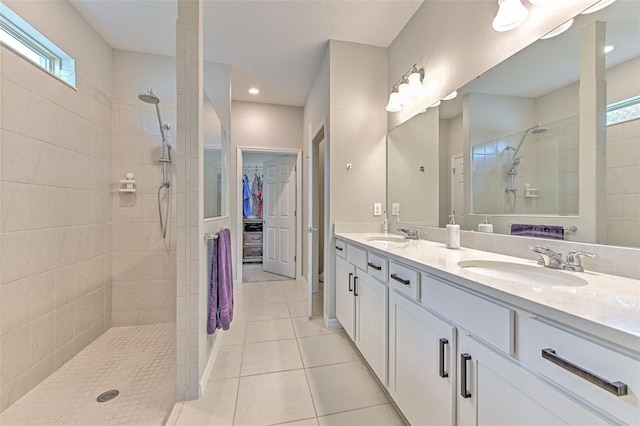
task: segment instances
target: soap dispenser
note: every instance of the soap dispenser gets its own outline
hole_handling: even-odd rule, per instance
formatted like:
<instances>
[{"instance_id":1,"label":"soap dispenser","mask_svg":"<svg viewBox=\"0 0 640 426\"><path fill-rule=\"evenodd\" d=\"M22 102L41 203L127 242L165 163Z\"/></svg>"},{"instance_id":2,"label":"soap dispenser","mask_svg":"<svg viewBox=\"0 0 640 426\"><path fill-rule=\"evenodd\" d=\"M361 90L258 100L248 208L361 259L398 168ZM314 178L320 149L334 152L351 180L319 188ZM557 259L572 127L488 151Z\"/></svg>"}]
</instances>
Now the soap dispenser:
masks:
<instances>
[{"instance_id":1,"label":"soap dispenser","mask_svg":"<svg viewBox=\"0 0 640 426\"><path fill-rule=\"evenodd\" d=\"M452 249L456 249L460 248L460 229L459 225L455 223L455 210L453 210L451 215L448 215L451 219L450 223L446 225L446 248Z\"/></svg>"},{"instance_id":2,"label":"soap dispenser","mask_svg":"<svg viewBox=\"0 0 640 426\"><path fill-rule=\"evenodd\" d=\"M488 217L486 214L485 217L482 223L478 224L478 231L480 232L489 233L493 233L493 225L488 222Z\"/></svg>"}]
</instances>

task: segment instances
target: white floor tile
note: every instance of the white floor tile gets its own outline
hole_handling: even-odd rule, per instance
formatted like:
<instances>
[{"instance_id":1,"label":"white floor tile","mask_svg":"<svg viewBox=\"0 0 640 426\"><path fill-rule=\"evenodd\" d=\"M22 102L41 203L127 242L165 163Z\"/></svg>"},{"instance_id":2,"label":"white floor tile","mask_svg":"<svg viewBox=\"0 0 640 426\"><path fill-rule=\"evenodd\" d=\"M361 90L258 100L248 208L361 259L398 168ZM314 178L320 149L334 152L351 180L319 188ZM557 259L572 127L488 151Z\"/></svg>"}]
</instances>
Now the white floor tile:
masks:
<instances>
[{"instance_id":1,"label":"white floor tile","mask_svg":"<svg viewBox=\"0 0 640 426\"><path fill-rule=\"evenodd\" d=\"M239 378L233 378L216 381L210 381L202 398L192 401L187 401L183 403L183 407L175 424L178 426L215 425L232 425L235 408Z\"/></svg>"},{"instance_id":2,"label":"white floor tile","mask_svg":"<svg viewBox=\"0 0 640 426\"><path fill-rule=\"evenodd\" d=\"M289 310L291 318L296 317L307 317L308 315L308 303L305 301L301 302L292 302L288 303Z\"/></svg>"},{"instance_id":3,"label":"white floor tile","mask_svg":"<svg viewBox=\"0 0 640 426\"><path fill-rule=\"evenodd\" d=\"M264 425L288 422L315 417L315 411L303 369L245 377L240 379L235 417L235 425Z\"/></svg>"},{"instance_id":4,"label":"white floor tile","mask_svg":"<svg viewBox=\"0 0 640 426\"><path fill-rule=\"evenodd\" d=\"M229 330L225 331L220 329L215 332L220 334L221 341L220 342L220 346L227 346L243 344L244 343L247 324L246 322L238 321L234 319L230 326Z\"/></svg>"},{"instance_id":5,"label":"white floor tile","mask_svg":"<svg viewBox=\"0 0 640 426\"><path fill-rule=\"evenodd\" d=\"M245 343L251 343L276 340L296 338L290 318L283 319L248 322L246 330Z\"/></svg>"},{"instance_id":6,"label":"white floor tile","mask_svg":"<svg viewBox=\"0 0 640 426\"><path fill-rule=\"evenodd\" d=\"M249 311L248 318L249 321L260 321L278 319L289 318L290 316L288 307L286 303L277 303L279 304L257 305L251 306Z\"/></svg>"},{"instance_id":7,"label":"white floor tile","mask_svg":"<svg viewBox=\"0 0 640 426\"><path fill-rule=\"evenodd\" d=\"M359 361L360 358L344 333L331 334L299 338L298 340L303 361L306 368L339 363Z\"/></svg>"},{"instance_id":8,"label":"white floor tile","mask_svg":"<svg viewBox=\"0 0 640 426\"><path fill-rule=\"evenodd\" d=\"M242 361L241 375L243 376L297 369L301 369L303 366L296 339L288 339L257 343L253 343L245 345Z\"/></svg>"},{"instance_id":9,"label":"white floor tile","mask_svg":"<svg viewBox=\"0 0 640 426\"><path fill-rule=\"evenodd\" d=\"M320 426L342 426L346 425L355 426L403 426L404 422L400 418L390 404L387 404L335 414L318 418Z\"/></svg>"},{"instance_id":10,"label":"white floor tile","mask_svg":"<svg viewBox=\"0 0 640 426\"><path fill-rule=\"evenodd\" d=\"M295 317L297 318L292 318L293 326L295 330L295 333L298 338L302 337L306 337L327 334L338 333L342 332L342 329L329 329L324 326L323 318L314 318L310 320L306 317Z\"/></svg>"},{"instance_id":11,"label":"white floor tile","mask_svg":"<svg viewBox=\"0 0 640 426\"><path fill-rule=\"evenodd\" d=\"M310 418L312 419L307 419L293 422L281 423L274 426L318 426L318 419L316 418Z\"/></svg>"},{"instance_id":12,"label":"white floor tile","mask_svg":"<svg viewBox=\"0 0 640 426\"><path fill-rule=\"evenodd\" d=\"M213 368L210 377L210 381L239 377L240 373L244 345L235 345L231 346L225 346L218 348L217 354L214 362L215 368Z\"/></svg>"},{"instance_id":13,"label":"white floor tile","mask_svg":"<svg viewBox=\"0 0 640 426\"><path fill-rule=\"evenodd\" d=\"M337 364L327 366L312 368L306 370L312 395L318 416L336 413L361 408L384 404L389 402L383 391L378 385L361 361L349 363Z\"/></svg>"}]
</instances>

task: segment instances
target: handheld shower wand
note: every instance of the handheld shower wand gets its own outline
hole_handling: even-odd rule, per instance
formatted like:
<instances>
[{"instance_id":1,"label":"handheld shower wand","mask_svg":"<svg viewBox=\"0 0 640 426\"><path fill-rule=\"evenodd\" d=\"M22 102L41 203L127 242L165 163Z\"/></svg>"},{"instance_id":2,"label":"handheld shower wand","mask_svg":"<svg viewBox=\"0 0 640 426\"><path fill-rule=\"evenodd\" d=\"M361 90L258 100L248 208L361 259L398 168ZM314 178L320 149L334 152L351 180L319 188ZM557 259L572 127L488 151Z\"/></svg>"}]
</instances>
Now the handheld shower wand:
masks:
<instances>
[{"instance_id":1,"label":"handheld shower wand","mask_svg":"<svg viewBox=\"0 0 640 426\"><path fill-rule=\"evenodd\" d=\"M162 164L162 181L157 194L158 208L162 237L166 238L166 233L168 221L169 211L171 203L171 172L170 168L172 163L171 152L172 148L168 141L165 131L171 130L170 124L163 124L158 104L160 101L151 88L148 88L147 92L138 95L139 99L146 103L155 105L157 115L162 139L162 157L157 161ZM161 205L162 201L162 189L166 189L166 199L165 214L163 218Z\"/></svg>"}]
</instances>

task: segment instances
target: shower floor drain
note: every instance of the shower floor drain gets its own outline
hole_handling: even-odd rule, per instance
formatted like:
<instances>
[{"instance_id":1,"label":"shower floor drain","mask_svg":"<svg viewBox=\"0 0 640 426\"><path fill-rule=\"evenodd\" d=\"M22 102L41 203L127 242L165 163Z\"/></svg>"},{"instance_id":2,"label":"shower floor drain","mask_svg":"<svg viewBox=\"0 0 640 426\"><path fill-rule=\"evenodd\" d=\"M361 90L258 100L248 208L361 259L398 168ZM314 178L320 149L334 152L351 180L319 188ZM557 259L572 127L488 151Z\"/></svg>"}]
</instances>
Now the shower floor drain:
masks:
<instances>
[{"instance_id":1,"label":"shower floor drain","mask_svg":"<svg viewBox=\"0 0 640 426\"><path fill-rule=\"evenodd\" d=\"M119 391L117 390L109 390L99 395L96 400L100 403L107 402L113 399L119 395Z\"/></svg>"}]
</instances>

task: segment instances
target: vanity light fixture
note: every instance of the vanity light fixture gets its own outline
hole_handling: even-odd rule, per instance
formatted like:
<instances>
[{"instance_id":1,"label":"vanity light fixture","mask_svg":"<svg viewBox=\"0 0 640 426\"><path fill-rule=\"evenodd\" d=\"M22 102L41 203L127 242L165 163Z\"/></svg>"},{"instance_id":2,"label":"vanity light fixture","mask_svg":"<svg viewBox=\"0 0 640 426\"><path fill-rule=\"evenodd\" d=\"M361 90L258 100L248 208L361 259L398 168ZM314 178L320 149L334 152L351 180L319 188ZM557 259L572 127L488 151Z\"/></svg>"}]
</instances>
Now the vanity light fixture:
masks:
<instances>
[{"instance_id":1,"label":"vanity light fixture","mask_svg":"<svg viewBox=\"0 0 640 426\"><path fill-rule=\"evenodd\" d=\"M431 108L439 106L441 103L440 99L439 101L436 102L429 106L429 108Z\"/></svg>"},{"instance_id":2,"label":"vanity light fixture","mask_svg":"<svg viewBox=\"0 0 640 426\"><path fill-rule=\"evenodd\" d=\"M527 8L522 5L521 0L498 0L499 7L498 12L493 21L492 24L493 29L498 32L503 32L511 30L522 24L525 20L528 14Z\"/></svg>"},{"instance_id":3,"label":"vanity light fixture","mask_svg":"<svg viewBox=\"0 0 640 426\"><path fill-rule=\"evenodd\" d=\"M605 8L615 2L617 0L600 0L599 2L580 13L583 14L590 14L598 11Z\"/></svg>"},{"instance_id":4,"label":"vanity light fixture","mask_svg":"<svg viewBox=\"0 0 640 426\"><path fill-rule=\"evenodd\" d=\"M259 89L255 87L252 87L248 89L248 92L253 95L256 95L260 93L260 91Z\"/></svg>"},{"instance_id":5,"label":"vanity light fixture","mask_svg":"<svg viewBox=\"0 0 640 426\"><path fill-rule=\"evenodd\" d=\"M443 100L445 101L453 99L457 96L457 91L454 91L442 99Z\"/></svg>"},{"instance_id":6,"label":"vanity light fixture","mask_svg":"<svg viewBox=\"0 0 640 426\"><path fill-rule=\"evenodd\" d=\"M390 95L386 110L390 112L397 112L401 111L403 106L409 103L422 92L422 83L424 79L424 68L417 69L416 64L414 64L400 79L394 86Z\"/></svg>"},{"instance_id":7,"label":"vanity light fixture","mask_svg":"<svg viewBox=\"0 0 640 426\"><path fill-rule=\"evenodd\" d=\"M540 38L541 39L549 39L558 35L564 32L569 29L572 25L574 21L574 19L573 18L568 21L562 24L556 28Z\"/></svg>"}]
</instances>

